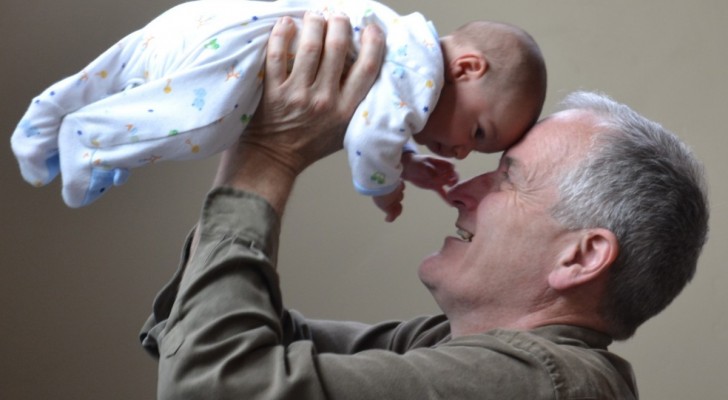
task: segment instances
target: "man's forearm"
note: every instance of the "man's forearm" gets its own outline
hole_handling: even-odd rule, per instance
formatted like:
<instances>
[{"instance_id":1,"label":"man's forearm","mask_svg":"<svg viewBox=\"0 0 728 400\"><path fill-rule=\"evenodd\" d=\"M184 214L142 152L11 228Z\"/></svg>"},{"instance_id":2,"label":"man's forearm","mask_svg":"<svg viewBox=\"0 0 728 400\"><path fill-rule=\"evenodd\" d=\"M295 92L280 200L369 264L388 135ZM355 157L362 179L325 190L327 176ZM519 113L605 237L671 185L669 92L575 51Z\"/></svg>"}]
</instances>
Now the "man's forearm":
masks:
<instances>
[{"instance_id":1,"label":"man's forearm","mask_svg":"<svg viewBox=\"0 0 728 400\"><path fill-rule=\"evenodd\" d=\"M226 186L245 191L254 193L266 200L276 212L279 218L282 216L284 209L293 187L297 173L277 162L271 154L263 149L251 144L240 144L237 149L232 149L223 153L214 183L215 187Z\"/></svg>"}]
</instances>

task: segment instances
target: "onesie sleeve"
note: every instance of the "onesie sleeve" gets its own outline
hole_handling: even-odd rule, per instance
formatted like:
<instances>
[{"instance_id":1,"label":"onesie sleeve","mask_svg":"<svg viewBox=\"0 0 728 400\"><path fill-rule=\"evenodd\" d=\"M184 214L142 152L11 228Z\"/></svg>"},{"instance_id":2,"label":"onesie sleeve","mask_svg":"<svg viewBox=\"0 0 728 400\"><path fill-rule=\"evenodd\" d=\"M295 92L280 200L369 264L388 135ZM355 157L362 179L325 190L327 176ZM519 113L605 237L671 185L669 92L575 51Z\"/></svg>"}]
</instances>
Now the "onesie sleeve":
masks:
<instances>
[{"instance_id":1,"label":"onesie sleeve","mask_svg":"<svg viewBox=\"0 0 728 400\"><path fill-rule=\"evenodd\" d=\"M411 137L422 129L435 106L444 82L444 70L440 45L433 27L419 13L400 17L383 13L370 21L382 25L387 37L387 52L377 81L357 109L349 125L344 143L352 172L354 186L359 193L372 196L388 194L398 186L402 168L400 161L403 150L410 151Z\"/></svg>"}]
</instances>

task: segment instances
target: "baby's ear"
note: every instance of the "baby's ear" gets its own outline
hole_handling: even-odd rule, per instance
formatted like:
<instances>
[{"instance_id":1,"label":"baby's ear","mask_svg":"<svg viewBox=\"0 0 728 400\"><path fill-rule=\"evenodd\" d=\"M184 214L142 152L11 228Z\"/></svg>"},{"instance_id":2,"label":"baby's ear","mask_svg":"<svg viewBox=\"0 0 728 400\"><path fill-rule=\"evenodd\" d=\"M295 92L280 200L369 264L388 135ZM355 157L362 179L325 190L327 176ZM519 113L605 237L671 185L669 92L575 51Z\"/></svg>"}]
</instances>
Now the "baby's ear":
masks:
<instances>
[{"instance_id":1,"label":"baby's ear","mask_svg":"<svg viewBox=\"0 0 728 400\"><path fill-rule=\"evenodd\" d=\"M454 80L472 80L481 78L487 71L489 67L488 62L482 54L475 52L466 52L455 58L450 64L450 74Z\"/></svg>"}]
</instances>

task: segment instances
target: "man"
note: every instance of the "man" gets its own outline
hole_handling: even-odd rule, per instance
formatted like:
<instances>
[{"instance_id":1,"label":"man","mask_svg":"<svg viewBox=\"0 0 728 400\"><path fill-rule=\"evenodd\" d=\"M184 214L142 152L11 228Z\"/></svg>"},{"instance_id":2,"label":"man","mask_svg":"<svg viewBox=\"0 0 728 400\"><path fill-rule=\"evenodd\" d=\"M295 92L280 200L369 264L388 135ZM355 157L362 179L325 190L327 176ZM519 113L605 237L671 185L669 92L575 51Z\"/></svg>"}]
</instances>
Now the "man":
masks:
<instances>
[{"instance_id":1,"label":"man","mask_svg":"<svg viewBox=\"0 0 728 400\"><path fill-rule=\"evenodd\" d=\"M544 119L503 155L498 169L456 185L446 197L458 210L458 237L447 238L441 250L423 262L418 275L432 293L445 315L377 325L308 320L283 308L275 268L279 224L296 177L310 164L340 148L346 121L374 79L381 54L382 34L372 27L364 33L361 57L349 70L347 79L339 85L349 28L346 19L308 16L302 34L302 44L290 75L286 76L284 56L293 27L285 18L274 29L268 49L265 97L254 122L238 147L225 153L195 233L187 243L181 270L159 296L142 334L145 346L159 357L159 399L566 399L637 399L637 391L630 365L606 349L613 339L626 339L644 321L663 309L691 278L707 231L708 211L699 164L678 138L623 106L596 94L575 94L565 102L565 110Z\"/></svg>"}]
</instances>

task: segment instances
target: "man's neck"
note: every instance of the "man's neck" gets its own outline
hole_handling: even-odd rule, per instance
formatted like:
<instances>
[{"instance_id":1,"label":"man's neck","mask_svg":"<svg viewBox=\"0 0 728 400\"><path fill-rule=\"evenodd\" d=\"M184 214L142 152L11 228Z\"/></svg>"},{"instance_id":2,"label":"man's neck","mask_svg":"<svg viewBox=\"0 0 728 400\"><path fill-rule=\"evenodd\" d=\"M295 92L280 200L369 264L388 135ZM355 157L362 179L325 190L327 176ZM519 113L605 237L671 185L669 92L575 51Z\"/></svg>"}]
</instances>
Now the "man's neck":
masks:
<instances>
[{"instance_id":1,"label":"man's neck","mask_svg":"<svg viewBox=\"0 0 728 400\"><path fill-rule=\"evenodd\" d=\"M465 314L447 315L450 321L452 337L456 337L483 333L496 329L523 330L530 330L549 325L571 325L578 326L601 332L607 332L606 325L597 312L585 312L579 309L572 310L559 307L549 308L528 312L513 310L505 310L501 308L497 310L485 310L481 312L472 312Z\"/></svg>"}]
</instances>

